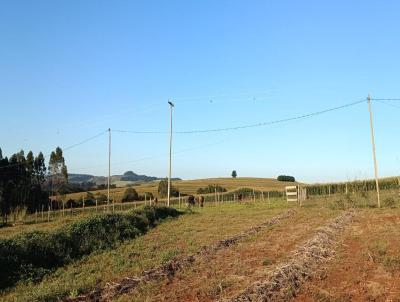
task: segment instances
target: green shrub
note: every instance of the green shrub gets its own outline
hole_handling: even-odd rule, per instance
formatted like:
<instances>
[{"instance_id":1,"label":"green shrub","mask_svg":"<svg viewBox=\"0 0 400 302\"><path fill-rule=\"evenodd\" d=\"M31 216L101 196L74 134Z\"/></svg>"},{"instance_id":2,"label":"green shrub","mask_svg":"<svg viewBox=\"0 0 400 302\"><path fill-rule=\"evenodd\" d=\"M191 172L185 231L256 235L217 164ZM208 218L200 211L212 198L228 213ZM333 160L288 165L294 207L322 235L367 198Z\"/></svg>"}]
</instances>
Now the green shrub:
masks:
<instances>
[{"instance_id":1,"label":"green shrub","mask_svg":"<svg viewBox=\"0 0 400 302\"><path fill-rule=\"evenodd\" d=\"M289 182L295 182L295 177L286 175L279 175L277 178L278 181Z\"/></svg>"},{"instance_id":2,"label":"green shrub","mask_svg":"<svg viewBox=\"0 0 400 302\"><path fill-rule=\"evenodd\" d=\"M206 194L218 192L220 193L223 192L227 192L226 188L223 187L218 185L208 185L208 186L204 188L200 188L197 190L197 194Z\"/></svg>"},{"instance_id":3,"label":"green shrub","mask_svg":"<svg viewBox=\"0 0 400 302\"><path fill-rule=\"evenodd\" d=\"M74 223L63 229L53 232L42 232L38 231L26 233L7 239L0 239L0 289L10 286L21 280L38 281L45 275L57 268L92 252L109 248L122 241L134 238L145 233L148 229L155 226L159 220L169 217L176 217L181 214L174 208L148 206L142 209L132 211L126 214L105 214L93 216Z\"/></svg>"},{"instance_id":4,"label":"green shrub","mask_svg":"<svg viewBox=\"0 0 400 302\"><path fill-rule=\"evenodd\" d=\"M125 191L121 201L124 202L135 201L139 200L139 196L137 192L134 188L128 187Z\"/></svg>"}]
</instances>

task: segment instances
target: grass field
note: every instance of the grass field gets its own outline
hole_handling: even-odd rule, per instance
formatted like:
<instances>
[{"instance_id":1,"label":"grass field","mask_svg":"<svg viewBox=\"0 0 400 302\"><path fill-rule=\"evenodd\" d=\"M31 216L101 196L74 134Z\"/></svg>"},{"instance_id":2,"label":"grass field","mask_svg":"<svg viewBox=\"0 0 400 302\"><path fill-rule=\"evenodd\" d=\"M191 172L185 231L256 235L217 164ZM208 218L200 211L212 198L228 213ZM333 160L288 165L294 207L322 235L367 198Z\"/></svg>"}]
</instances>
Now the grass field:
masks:
<instances>
[{"instance_id":1,"label":"grass field","mask_svg":"<svg viewBox=\"0 0 400 302\"><path fill-rule=\"evenodd\" d=\"M372 193L358 196L324 196L307 200L303 207L277 199L270 202L260 202L207 204L205 208L194 208L193 213L188 213L176 219L168 219L141 237L122 243L110 250L98 251L63 267L48 275L39 283L22 282L1 292L0 301L55 301L64 297L74 297L97 288L103 288L107 283L120 282L123 278L139 276L142 272L166 263L171 260L195 253L207 246L244 231L293 208L297 211L293 216L242 239L237 243L219 250L166 278L160 278L144 283L128 294L117 295L110 300L119 301L215 301L232 297L255 282L262 280L278 265L290 260L294 249L313 236L320 227L350 207L355 207L358 214L351 225L338 240L344 244L338 246L338 255L326 264L326 273L323 279L318 278L312 279L301 287L294 301L384 301L389 298L400 296L400 253L400 205L397 195L388 191L382 200L392 197L395 201L394 208L373 208L375 201ZM0 229L0 236L9 237L22 231L39 230L55 230L84 217L77 216L72 219L61 220L43 224ZM192 182L187 188L194 189L198 183ZM264 185L261 179L258 186Z\"/></svg>"},{"instance_id":2,"label":"grass field","mask_svg":"<svg viewBox=\"0 0 400 302\"><path fill-rule=\"evenodd\" d=\"M218 185L223 187L229 191L244 188L254 188L255 190L272 191L283 191L285 186L289 185L293 185L293 183L282 182L269 178L249 178L243 177L241 178L214 178L194 180L187 180L173 181L172 185L178 189L182 194L195 194L199 188L203 188L209 185ZM132 187L141 195L147 192L151 193L155 196L158 196L158 185L159 181L153 181L155 182L142 183ZM111 196L116 202L120 202L126 187L121 187L110 190ZM77 193L69 194L65 197L68 199L80 200L86 195L86 191L82 193ZM91 192L95 194L107 194L107 190L99 190Z\"/></svg>"}]
</instances>

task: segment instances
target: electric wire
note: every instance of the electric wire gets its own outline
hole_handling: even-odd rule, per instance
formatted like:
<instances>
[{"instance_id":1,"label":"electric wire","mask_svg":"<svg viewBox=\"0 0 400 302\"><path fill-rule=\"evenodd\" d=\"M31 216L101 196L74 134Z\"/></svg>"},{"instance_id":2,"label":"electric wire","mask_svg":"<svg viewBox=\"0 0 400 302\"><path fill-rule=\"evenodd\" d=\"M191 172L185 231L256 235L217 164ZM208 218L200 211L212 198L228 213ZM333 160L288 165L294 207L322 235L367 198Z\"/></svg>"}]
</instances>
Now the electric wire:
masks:
<instances>
[{"instance_id":1,"label":"electric wire","mask_svg":"<svg viewBox=\"0 0 400 302\"><path fill-rule=\"evenodd\" d=\"M367 102L365 100L358 101L339 106L327 109L306 114L278 120L263 122L252 124L237 126L221 128L207 129L194 130L180 131L174 131L173 134L193 134L200 133L221 132L238 130L251 128L262 127L282 123L298 120L310 118L319 115L342 109L357 105L358 104ZM168 131L144 131L122 130L111 130L114 132L128 133L135 134L168 134Z\"/></svg>"},{"instance_id":2,"label":"electric wire","mask_svg":"<svg viewBox=\"0 0 400 302\"><path fill-rule=\"evenodd\" d=\"M400 106L398 105L392 104L382 100L379 100L379 103L386 105L391 107L400 109Z\"/></svg>"},{"instance_id":3,"label":"electric wire","mask_svg":"<svg viewBox=\"0 0 400 302\"><path fill-rule=\"evenodd\" d=\"M71 149L86 143L99 137L109 131L107 130L105 131L103 131L82 141L66 147L67 148L62 149L63 151L63 152ZM1 167L0 166L0 170L20 165L24 165L27 163L25 162L18 162L20 163L16 163L9 165ZM50 156L52 154L50 153L43 156L45 158Z\"/></svg>"}]
</instances>

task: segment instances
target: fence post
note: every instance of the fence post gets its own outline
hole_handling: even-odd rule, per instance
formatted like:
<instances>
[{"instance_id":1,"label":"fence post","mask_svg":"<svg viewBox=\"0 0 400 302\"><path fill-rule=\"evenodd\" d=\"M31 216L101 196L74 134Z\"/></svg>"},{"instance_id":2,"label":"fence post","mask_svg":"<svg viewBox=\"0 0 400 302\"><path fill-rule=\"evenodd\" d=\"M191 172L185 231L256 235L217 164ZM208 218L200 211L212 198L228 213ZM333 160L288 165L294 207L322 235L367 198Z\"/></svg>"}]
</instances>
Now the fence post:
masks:
<instances>
[{"instance_id":1,"label":"fence post","mask_svg":"<svg viewBox=\"0 0 400 302\"><path fill-rule=\"evenodd\" d=\"M50 204L48 207L48 223L50 220Z\"/></svg>"},{"instance_id":2,"label":"fence post","mask_svg":"<svg viewBox=\"0 0 400 302\"><path fill-rule=\"evenodd\" d=\"M179 209L181 209L181 195L179 191L179 195L178 197L179 199L179 203L178 201L179 205Z\"/></svg>"},{"instance_id":3,"label":"fence post","mask_svg":"<svg viewBox=\"0 0 400 302\"><path fill-rule=\"evenodd\" d=\"M96 204L96 214L98 210L98 200L97 199L95 200Z\"/></svg>"},{"instance_id":4,"label":"fence post","mask_svg":"<svg viewBox=\"0 0 400 302\"><path fill-rule=\"evenodd\" d=\"M44 219L44 206L42 203L41 216L43 222Z\"/></svg>"},{"instance_id":5,"label":"fence post","mask_svg":"<svg viewBox=\"0 0 400 302\"><path fill-rule=\"evenodd\" d=\"M303 190L299 185L298 189L299 187L299 201L300 207L302 207L303 193L302 189Z\"/></svg>"},{"instance_id":6,"label":"fence post","mask_svg":"<svg viewBox=\"0 0 400 302\"><path fill-rule=\"evenodd\" d=\"M37 210L36 208L35 215L35 223L39 222L38 221L38 215Z\"/></svg>"},{"instance_id":7,"label":"fence post","mask_svg":"<svg viewBox=\"0 0 400 302\"><path fill-rule=\"evenodd\" d=\"M398 191L399 189L398 194L400 197L400 178L398 178Z\"/></svg>"}]
</instances>

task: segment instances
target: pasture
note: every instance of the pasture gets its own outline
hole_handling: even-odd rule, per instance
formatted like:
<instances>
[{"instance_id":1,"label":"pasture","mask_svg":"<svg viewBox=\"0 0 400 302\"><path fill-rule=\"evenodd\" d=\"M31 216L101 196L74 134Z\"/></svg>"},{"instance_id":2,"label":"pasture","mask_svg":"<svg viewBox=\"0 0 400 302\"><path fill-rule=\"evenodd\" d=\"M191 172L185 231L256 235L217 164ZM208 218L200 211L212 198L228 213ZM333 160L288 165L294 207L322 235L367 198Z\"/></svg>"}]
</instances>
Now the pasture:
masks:
<instances>
[{"instance_id":1,"label":"pasture","mask_svg":"<svg viewBox=\"0 0 400 302\"><path fill-rule=\"evenodd\" d=\"M271 301L367 301L382 301L400 295L399 277L400 257L398 252L400 245L400 203L397 191L384 191L382 198L387 206L377 209L373 192L358 194L337 194L310 197L301 207L296 203L288 203L282 198L272 199L268 202L260 199L237 203L231 201L207 203L204 208L194 207L177 218L167 218L140 236L119 242L112 247L102 248L50 271L40 280L26 279L2 290L0 300L5 301L92 301L207 301L238 301L250 293L255 284L264 284L267 289L273 277L276 284L280 284L279 291L272 293L284 298ZM12 227L0 229L1 238L13 238L18 233L36 230L51 232L66 228L76 221L82 221L93 216L88 214L39 224ZM299 263L299 255L309 248L310 239L316 247L310 255L319 258L309 258L302 278L292 284L279 275L279 271ZM337 232L329 235L328 242L319 242L320 230L326 228L334 219L350 212L354 215L346 224L335 226ZM318 254L323 247L327 254ZM289 270L287 274L295 274L295 270ZM330 244L320 248L317 244ZM314 264L318 264L318 270L314 269ZM190 184L192 188L196 186L195 182ZM264 292L259 288L257 293Z\"/></svg>"},{"instance_id":2,"label":"pasture","mask_svg":"<svg viewBox=\"0 0 400 302\"><path fill-rule=\"evenodd\" d=\"M199 188L203 188L209 185L217 185L221 186L229 191L233 191L242 188L250 188L259 191L283 191L285 186L294 183L283 182L270 178L263 178L239 177L237 178L215 178L191 180L185 180L173 181L172 185L178 189L183 194L195 194ZM158 188L159 181L154 181L152 182L142 183L132 186L140 195L144 195L146 193L151 193L155 196L159 197ZM120 203L126 187L118 187L110 190L111 198ZM86 191L81 193L74 193L66 195L65 199L81 200L86 195ZM90 192L94 194L107 194L107 190L98 190Z\"/></svg>"}]
</instances>

